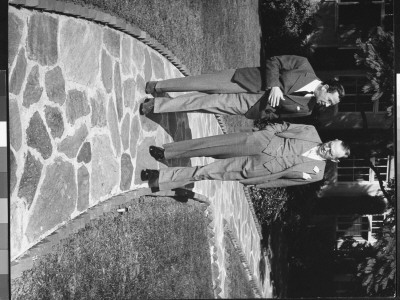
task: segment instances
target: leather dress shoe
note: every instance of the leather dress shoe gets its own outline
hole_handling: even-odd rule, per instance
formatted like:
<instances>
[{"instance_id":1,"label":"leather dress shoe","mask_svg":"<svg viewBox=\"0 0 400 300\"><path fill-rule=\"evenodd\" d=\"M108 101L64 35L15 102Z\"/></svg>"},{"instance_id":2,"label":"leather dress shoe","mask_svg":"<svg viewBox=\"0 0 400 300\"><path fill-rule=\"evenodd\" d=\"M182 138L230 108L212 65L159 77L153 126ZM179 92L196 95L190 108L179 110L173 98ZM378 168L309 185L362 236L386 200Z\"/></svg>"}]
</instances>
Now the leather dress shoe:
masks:
<instances>
[{"instance_id":1,"label":"leather dress shoe","mask_svg":"<svg viewBox=\"0 0 400 300\"><path fill-rule=\"evenodd\" d=\"M154 98L146 98L143 103L141 103L139 107L139 111L140 115L147 115L153 112L154 110Z\"/></svg>"},{"instance_id":2,"label":"leather dress shoe","mask_svg":"<svg viewBox=\"0 0 400 300\"><path fill-rule=\"evenodd\" d=\"M157 81L148 81L145 86L145 93L147 94L151 94L156 93L156 84L159 82Z\"/></svg>"},{"instance_id":3,"label":"leather dress shoe","mask_svg":"<svg viewBox=\"0 0 400 300\"><path fill-rule=\"evenodd\" d=\"M155 146L151 146L150 145L149 150L150 155L158 161L163 161L165 158L164 153L165 151L166 150L160 147Z\"/></svg>"},{"instance_id":4,"label":"leather dress shoe","mask_svg":"<svg viewBox=\"0 0 400 300\"><path fill-rule=\"evenodd\" d=\"M158 170L150 169L145 169L141 171L141 180L144 181L154 180L158 178L159 176L159 172Z\"/></svg>"}]
</instances>

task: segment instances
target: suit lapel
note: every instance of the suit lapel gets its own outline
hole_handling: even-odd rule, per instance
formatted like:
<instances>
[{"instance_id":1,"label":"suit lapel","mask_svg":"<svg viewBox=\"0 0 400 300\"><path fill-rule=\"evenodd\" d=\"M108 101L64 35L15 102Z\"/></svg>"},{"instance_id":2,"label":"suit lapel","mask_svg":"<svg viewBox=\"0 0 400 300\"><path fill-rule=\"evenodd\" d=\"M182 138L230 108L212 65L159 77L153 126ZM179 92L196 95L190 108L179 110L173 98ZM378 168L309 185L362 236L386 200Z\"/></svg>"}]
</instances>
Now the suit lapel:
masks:
<instances>
[{"instance_id":1,"label":"suit lapel","mask_svg":"<svg viewBox=\"0 0 400 300\"><path fill-rule=\"evenodd\" d=\"M289 94L303 87L311 82L316 79L318 79L316 75L312 73L306 72L308 73L298 75L298 77L292 86L288 91L287 94ZM304 97L299 97L302 98Z\"/></svg>"},{"instance_id":2,"label":"suit lapel","mask_svg":"<svg viewBox=\"0 0 400 300\"><path fill-rule=\"evenodd\" d=\"M285 95L285 97L289 98L289 99L298 104L306 108L308 108L308 104L311 98L314 98L312 97L306 97L291 95L287 94L289 95Z\"/></svg>"},{"instance_id":3,"label":"suit lapel","mask_svg":"<svg viewBox=\"0 0 400 300\"><path fill-rule=\"evenodd\" d=\"M292 87L285 93L285 96L294 102L304 107L308 107L309 101L310 103L310 98L289 95L292 92L297 90L318 78L314 73L309 72L305 73L300 74L296 73L289 76L298 76L294 83ZM268 91L244 114L246 118L253 119L263 118L262 114L268 102L269 91Z\"/></svg>"},{"instance_id":4,"label":"suit lapel","mask_svg":"<svg viewBox=\"0 0 400 300\"><path fill-rule=\"evenodd\" d=\"M302 164L298 164L289 169L289 170L316 174L320 172L324 172L326 161L316 160L306 157L304 157L304 161Z\"/></svg>"},{"instance_id":5,"label":"suit lapel","mask_svg":"<svg viewBox=\"0 0 400 300\"><path fill-rule=\"evenodd\" d=\"M326 164L326 161L316 160L306 157L302 157L303 162L296 165L287 169L282 170L283 166L279 164L278 160L271 161L264 164L265 171L261 170L254 171L252 174L254 177L265 176L274 176L280 173L282 177L287 173L293 171L303 172L323 177L324 172ZM267 179L270 180L272 179Z\"/></svg>"},{"instance_id":6,"label":"suit lapel","mask_svg":"<svg viewBox=\"0 0 400 300\"><path fill-rule=\"evenodd\" d=\"M313 127L296 127L294 128L289 128L288 130L278 133L275 135L283 138L292 138L307 141L318 143L322 143L322 142L315 128Z\"/></svg>"}]
</instances>

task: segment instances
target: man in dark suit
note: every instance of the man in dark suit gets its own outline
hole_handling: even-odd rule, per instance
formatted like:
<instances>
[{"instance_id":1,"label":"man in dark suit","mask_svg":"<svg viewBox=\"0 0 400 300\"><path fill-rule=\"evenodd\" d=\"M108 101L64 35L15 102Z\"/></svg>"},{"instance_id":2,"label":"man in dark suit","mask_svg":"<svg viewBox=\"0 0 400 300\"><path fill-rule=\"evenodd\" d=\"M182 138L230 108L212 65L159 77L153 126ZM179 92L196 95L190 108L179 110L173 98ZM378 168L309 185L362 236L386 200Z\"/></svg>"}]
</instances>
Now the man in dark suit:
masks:
<instances>
[{"instance_id":1,"label":"man in dark suit","mask_svg":"<svg viewBox=\"0 0 400 300\"><path fill-rule=\"evenodd\" d=\"M208 74L158 81L151 81L146 84L146 93L178 92L197 91L197 92L179 96L175 98L165 97L148 98L141 105L141 114L175 112L179 111L215 113L222 114L239 114L251 119L262 119L273 120L306 116L311 114L316 104L327 107L338 104L344 93L343 86L336 80L329 80L325 82L319 80L308 60L304 57L289 55L272 57L268 59L265 67L244 68L227 70L212 74Z\"/></svg>"},{"instance_id":2,"label":"man in dark suit","mask_svg":"<svg viewBox=\"0 0 400 300\"><path fill-rule=\"evenodd\" d=\"M163 148L151 146L149 150L151 155L160 162L165 159L203 156L216 158L216 161L204 166L163 168L159 170L142 170L142 180L149 180L149 186L163 190L177 188L198 180L231 180L238 181L246 185L254 185L259 188L280 187L305 184L322 180L326 163L326 160L336 161L340 158L349 156L350 152L349 147L343 142L339 140L322 143L316 130L313 126L283 122L283 124L270 124L263 130L247 133L233 133L165 144Z\"/></svg>"}]
</instances>

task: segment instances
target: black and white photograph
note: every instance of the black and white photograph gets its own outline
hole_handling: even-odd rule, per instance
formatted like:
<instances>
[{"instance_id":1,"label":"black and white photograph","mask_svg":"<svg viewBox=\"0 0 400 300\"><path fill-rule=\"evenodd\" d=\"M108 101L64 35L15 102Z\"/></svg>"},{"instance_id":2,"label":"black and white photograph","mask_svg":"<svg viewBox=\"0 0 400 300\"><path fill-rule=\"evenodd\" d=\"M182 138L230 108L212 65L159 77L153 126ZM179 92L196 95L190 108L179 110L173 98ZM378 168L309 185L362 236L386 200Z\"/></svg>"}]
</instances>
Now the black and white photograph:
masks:
<instances>
[{"instance_id":1,"label":"black and white photograph","mask_svg":"<svg viewBox=\"0 0 400 300\"><path fill-rule=\"evenodd\" d=\"M397 141L396 100L399 96L400 76L396 87L396 72L400 73L395 12L399 3L392 0L10 0L5 7L7 36L0 38L8 48L0 74L0 201L0 299L181 299L394 298L398 296L397 251Z\"/></svg>"}]
</instances>

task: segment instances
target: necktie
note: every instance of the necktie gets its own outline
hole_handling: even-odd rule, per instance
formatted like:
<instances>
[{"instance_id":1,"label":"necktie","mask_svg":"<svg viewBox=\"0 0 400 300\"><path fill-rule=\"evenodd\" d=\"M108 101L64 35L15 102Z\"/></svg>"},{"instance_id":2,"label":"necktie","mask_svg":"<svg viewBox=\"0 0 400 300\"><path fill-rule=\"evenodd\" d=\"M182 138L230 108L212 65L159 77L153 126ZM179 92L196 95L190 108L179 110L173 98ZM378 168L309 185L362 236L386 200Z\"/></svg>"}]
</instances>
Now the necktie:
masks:
<instances>
[{"instance_id":1,"label":"necktie","mask_svg":"<svg viewBox=\"0 0 400 300\"><path fill-rule=\"evenodd\" d=\"M291 93L291 95L300 96L304 96L310 94L311 94L313 97L314 93L313 91L298 91L300 92L295 92Z\"/></svg>"}]
</instances>

